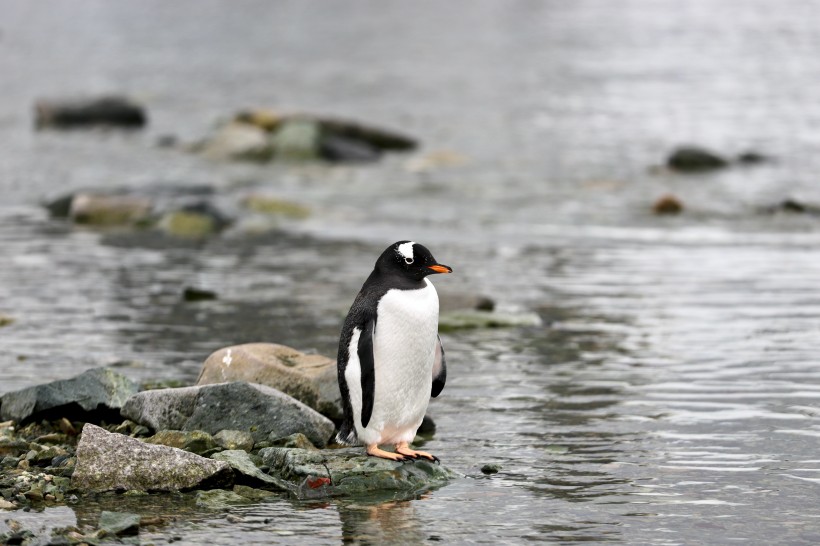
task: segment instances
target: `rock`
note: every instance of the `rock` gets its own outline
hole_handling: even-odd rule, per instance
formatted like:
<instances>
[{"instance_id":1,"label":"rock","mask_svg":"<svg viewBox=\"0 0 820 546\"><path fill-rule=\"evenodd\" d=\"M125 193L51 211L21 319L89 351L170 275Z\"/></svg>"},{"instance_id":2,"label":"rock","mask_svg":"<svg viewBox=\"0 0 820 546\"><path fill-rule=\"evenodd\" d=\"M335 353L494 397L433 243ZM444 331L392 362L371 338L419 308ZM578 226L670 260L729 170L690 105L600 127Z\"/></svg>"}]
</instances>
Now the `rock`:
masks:
<instances>
[{"instance_id":1,"label":"rock","mask_svg":"<svg viewBox=\"0 0 820 546\"><path fill-rule=\"evenodd\" d=\"M769 162L771 159L767 156L763 154L753 151L747 151L742 153L737 156L737 162L743 165L751 166Z\"/></svg>"},{"instance_id":2,"label":"rock","mask_svg":"<svg viewBox=\"0 0 820 546\"><path fill-rule=\"evenodd\" d=\"M0 314L0 328L11 325L14 321L15 320L11 317L4 315Z\"/></svg>"},{"instance_id":3,"label":"rock","mask_svg":"<svg viewBox=\"0 0 820 546\"><path fill-rule=\"evenodd\" d=\"M468 310L493 311L495 308L495 302L489 297L484 295L469 293L443 291L439 293L439 304L440 312L444 313L453 311Z\"/></svg>"},{"instance_id":4,"label":"rock","mask_svg":"<svg viewBox=\"0 0 820 546\"><path fill-rule=\"evenodd\" d=\"M324 159L333 162L374 162L381 158L381 152L366 142L352 139L338 135L329 134L322 137L319 144L319 155Z\"/></svg>"},{"instance_id":5,"label":"rock","mask_svg":"<svg viewBox=\"0 0 820 546\"><path fill-rule=\"evenodd\" d=\"M501 465L493 463L489 463L481 466L481 472L486 475L498 473L502 469Z\"/></svg>"},{"instance_id":6,"label":"rock","mask_svg":"<svg viewBox=\"0 0 820 546\"><path fill-rule=\"evenodd\" d=\"M199 491L196 495L196 505L200 507L217 510L228 510L232 505L246 503L250 500L234 492L220 489L215 489L208 491Z\"/></svg>"},{"instance_id":7,"label":"rock","mask_svg":"<svg viewBox=\"0 0 820 546\"><path fill-rule=\"evenodd\" d=\"M208 202L197 202L185 205L176 210L166 212L160 219L158 223L160 230L171 236L190 239L201 239L216 234L232 223L221 212Z\"/></svg>"},{"instance_id":8,"label":"rock","mask_svg":"<svg viewBox=\"0 0 820 546\"><path fill-rule=\"evenodd\" d=\"M24 422L35 419L51 419L66 417L72 420L80 420L93 422L117 416L121 407L129 397L137 392L137 385L125 376L109 368L99 368L89 370L71 379L61 380L4 394L0 399L0 418Z\"/></svg>"},{"instance_id":9,"label":"rock","mask_svg":"<svg viewBox=\"0 0 820 546\"><path fill-rule=\"evenodd\" d=\"M223 430L214 435L214 439L217 444L227 450L235 450L252 451L254 444L253 436L249 432L234 430Z\"/></svg>"},{"instance_id":10,"label":"rock","mask_svg":"<svg viewBox=\"0 0 820 546\"><path fill-rule=\"evenodd\" d=\"M298 219L302 219L309 216L310 210L306 207L300 204L267 196L257 194L248 196L242 201L243 206L254 212L275 216L281 216Z\"/></svg>"},{"instance_id":11,"label":"rock","mask_svg":"<svg viewBox=\"0 0 820 546\"><path fill-rule=\"evenodd\" d=\"M0 498L0 510L14 510L18 507L15 504L8 501L2 498Z\"/></svg>"},{"instance_id":12,"label":"rock","mask_svg":"<svg viewBox=\"0 0 820 546\"><path fill-rule=\"evenodd\" d=\"M702 172L720 169L728 166L728 161L722 157L708 150L702 148L691 146L685 146L674 150L667 160L667 166L672 169L679 172Z\"/></svg>"},{"instance_id":13,"label":"rock","mask_svg":"<svg viewBox=\"0 0 820 546\"><path fill-rule=\"evenodd\" d=\"M439 330L443 332L463 329L482 328L527 327L535 327L543 325L541 319L536 313L508 313L465 310L440 314L439 322Z\"/></svg>"},{"instance_id":14,"label":"rock","mask_svg":"<svg viewBox=\"0 0 820 546\"><path fill-rule=\"evenodd\" d=\"M223 348L211 354L204 363L197 384L202 385L232 381L247 381L272 387L293 397L322 414L334 420L342 420L343 414L337 376L336 360L319 355L309 355L283 345L263 343L254 343Z\"/></svg>"},{"instance_id":15,"label":"rock","mask_svg":"<svg viewBox=\"0 0 820 546\"><path fill-rule=\"evenodd\" d=\"M263 441L272 433L283 436L302 431L315 445L324 446L334 429L333 423L307 406L279 391L266 386L241 382L233 382L182 388L140 392L131 397L121 410L123 416L155 429L200 430L215 434L223 430L241 430L250 432L255 441Z\"/></svg>"},{"instance_id":16,"label":"rock","mask_svg":"<svg viewBox=\"0 0 820 546\"><path fill-rule=\"evenodd\" d=\"M217 294L214 292L209 290L193 287L185 287L182 296L183 301L189 302L208 301L217 299Z\"/></svg>"},{"instance_id":17,"label":"rock","mask_svg":"<svg viewBox=\"0 0 820 546\"><path fill-rule=\"evenodd\" d=\"M111 195L88 193L78 193L72 197L68 217L77 224L99 226L109 226L132 225L146 221L149 217L153 208L153 202L149 198L132 195Z\"/></svg>"},{"instance_id":18,"label":"rock","mask_svg":"<svg viewBox=\"0 0 820 546\"><path fill-rule=\"evenodd\" d=\"M282 122L272 136L271 141L276 158L293 161L299 161L314 160L320 158L320 127L316 121L309 119L292 118Z\"/></svg>"},{"instance_id":19,"label":"rock","mask_svg":"<svg viewBox=\"0 0 820 546\"><path fill-rule=\"evenodd\" d=\"M270 473L288 482L293 493L300 498L312 498L368 494L380 491L389 491L416 494L445 484L458 475L443 466L424 460L402 463L367 456L361 448L314 451L292 448L270 447L259 451L264 463L270 467Z\"/></svg>"},{"instance_id":20,"label":"rock","mask_svg":"<svg viewBox=\"0 0 820 546\"><path fill-rule=\"evenodd\" d=\"M283 119L282 115L272 110L266 109L256 109L239 112L235 117L236 122L249 124L260 128L268 132L274 131L279 125Z\"/></svg>"},{"instance_id":21,"label":"rock","mask_svg":"<svg viewBox=\"0 0 820 546\"><path fill-rule=\"evenodd\" d=\"M436 429L436 425L433 419L429 415L425 415L420 426L417 431L417 435L427 436L431 436L435 433Z\"/></svg>"},{"instance_id":22,"label":"rock","mask_svg":"<svg viewBox=\"0 0 820 546\"><path fill-rule=\"evenodd\" d=\"M60 100L40 99L35 104L35 121L37 128L54 128L63 129L97 125L114 126L129 128L136 128L144 126L147 121L147 116L143 108L128 98L119 96L105 96L97 98L87 98L67 100Z\"/></svg>"},{"instance_id":23,"label":"rock","mask_svg":"<svg viewBox=\"0 0 820 546\"><path fill-rule=\"evenodd\" d=\"M288 491L288 484L279 478L266 474L259 469L253 462L250 456L247 452L239 450L226 450L212 455L211 458L218 461L223 461L229 464L237 474L235 482L245 485L259 486L259 485L278 490Z\"/></svg>"},{"instance_id":24,"label":"rock","mask_svg":"<svg viewBox=\"0 0 820 546\"><path fill-rule=\"evenodd\" d=\"M123 490L152 491L171 491L218 487L232 484L233 472L227 463L206 458L175 448L159 445L147 444L139 440L115 433L110 433L92 424L85 424L76 450L77 462L71 481L72 488L85 492L97 492Z\"/></svg>"},{"instance_id":25,"label":"rock","mask_svg":"<svg viewBox=\"0 0 820 546\"><path fill-rule=\"evenodd\" d=\"M820 215L820 205L804 202L794 198L787 198L777 204L762 208L761 211L768 214L786 213L793 214L799 214Z\"/></svg>"},{"instance_id":26,"label":"rock","mask_svg":"<svg viewBox=\"0 0 820 546\"><path fill-rule=\"evenodd\" d=\"M242 485L234 485L233 492L249 500L258 502L259 501L270 498L277 495L277 493L264 489L260 489Z\"/></svg>"},{"instance_id":27,"label":"rock","mask_svg":"<svg viewBox=\"0 0 820 546\"><path fill-rule=\"evenodd\" d=\"M296 433L288 436L272 438L269 442L270 446L297 448L308 450L318 450L302 433Z\"/></svg>"},{"instance_id":28,"label":"rock","mask_svg":"<svg viewBox=\"0 0 820 546\"><path fill-rule=\"evenodd\" d=\"M366 125L347 120L331 118L320 118L322 137L341 137L349 141L358 141L364 143L377 150L394 151L407 151L415 149L418 144L416 140L408 136L389 130Z\"/></svg>"},{"instance_id":29,"label":"rock","mask_svg":"<svg viewBox=\"0 0 820 546\"><path fill-rule=\"evenodd\" d=\"M213 452L217 445L214 438L209 434L200 430L187 431L171 430L162 430L153 436L146 439L144 441L151 444L163 445L180 449L201 455L208 453Z\"/></svg>"},{"instance_id":30,"label":"rock","mask_svg":"<svg viewBox=\"0 0 820 546\"><path fill-rule=\"evenodd\" d=\"M101 511L98 527L103 530L108 534L118 536L130 536L139 534L140 526L140 514L126 513L106 511Z\"/></svg>"},{"instance_id":31,"label":"rock","mask_svg":"<svg viewBox=\"0 0 820 546\"><path fill-rule=\"evenodd\" d=\"M273 155L273 148L266 131L246 123L230 123L219 128L216 133L205 142L199 146L199 151L208 158L219 160L239 160L265 162L270 160Z\"/></svg>"},{"instance_id":32,"label":"rock","mask_svg":"<svg viewBox=\"0 0 820 546\"><path fill-rule=\"evenodd\" d=\"M676 215L683 211L683 204L681 200L675 196L670 194L667 194L656 200L653 206L653 212L657 215Z\"/></svg>"}]
</instances>

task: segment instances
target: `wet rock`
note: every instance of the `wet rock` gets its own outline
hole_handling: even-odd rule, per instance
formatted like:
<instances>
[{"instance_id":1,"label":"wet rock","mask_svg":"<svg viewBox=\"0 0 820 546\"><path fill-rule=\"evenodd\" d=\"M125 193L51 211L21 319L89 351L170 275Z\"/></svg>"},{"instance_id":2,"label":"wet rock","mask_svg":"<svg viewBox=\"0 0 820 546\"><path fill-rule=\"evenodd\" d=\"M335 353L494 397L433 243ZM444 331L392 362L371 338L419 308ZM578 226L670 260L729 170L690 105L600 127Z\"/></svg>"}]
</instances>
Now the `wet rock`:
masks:
<instances>
[{"instance_id":1,"label":"wet rock","mask_svg":"<svg viewBox=\"0 0 820 546\"><path fill-rule=\"evenodd\" d=\"M187 431L171 430L162 430L153 436L145 439L144 441L151 444L163 445L180 449L201 455L205 454L209 454L217 448L217 444L214 438L209 434L200 430Z\"/></svg>"},{"instance_id":2,"label":"wet rock","mask_svg":"<svg viewBox=\"0 0 820 546\"><path fill-rule=\"evenodd\" d=\"M820 205L809 203L793 198L787 198L777 204L765 207L761 209L761 212L768 214L786 213L789 214L797 214L820 215Z\"/></svg>"},{"instance_id":3,"label":"wet rock","mask_svg":"<svg viewBox=\"0 0 820 546\"><path fill-rule=\"evenodd\" d=\"M309 216L310 210L306 207L297 203L292 202L268 196L255 194L248 196L242 201L243 206L254 212L275 216L281 216L298 219L302 219Z\"/></svg>"},{"instance_id":4,"label":"wet rock","mask_svg":"<svg viewBox=\"0 0 820 546\"><path fill-rule=\"evenodd\" d=\"M288 119L281 123L271 138L271 142L276 158L291 161L304 161L315 160L320 157L320 124L313 119Z\"/></svg>"},{"instance_id":5,"label":"wet rock","mask_svg":"<svg viewBox=\"0 0 820 546\"><path fill-rule=\"evenodd\" d=\"M448 292L443 291L439 293L439 304L440 312L444 313L453 311L466 310L493 311L495 308L495 301L491 298L485 295L461 292Z\"/></svg>"},{"instance_id":6,"label":"wet rock","mask_svg":"<svg viewBox=\"0 0 820 546\"><path fill-rule=\"evenodd\" d=\"M283 345L263 343L253 343L223 348L210 355L203 365L197 384L202 385L232 381L247 381L272 387L293 397L331 419L340 420L343 416L335 360L319 355L309 355Z\"/></svg>"},{"instance_id":7,"label":"wet rock","mask_svg":"<svg viewBox=\"0 0 820 546\"><path fill-rule=\"evenodd\" d=\"M125 376L109 368L98 368L89 370L71 379L61 380L4 394L0 399L0 418L24 422L35 419L44 419L62 417L89 422L96 422L102 419L110 419L117 416L121 407L129 397L137 392L137 385Z\"/></svg>"},{"instance_id":8,"label":"wet rock","mask_svg":"<svg viewBox=\"0 0 820 546\"><path fill-rule=\"evenodd\" d=\"M218 489L207 491L198 491L196 497L196 505L203 508L218 510L227 510L233 505L246 503L250 500L232 491Z\"/></svg>"},{"instance_id":9,"label":"wet rock","mask_svg":"<svg viewBox=\"0 0 820 546\"><path fill-rule=\"evenodd\" d=\"M684 146L673 151L667 159L667 166L675 171L689 173L710 171L724 168L728 166L728 161L724 158L711 151L699 147L691 146Z\"/></svg>"},{"instance_id":10,"label":"wet rock","mask_svg":"<svg viewBox=\"0 0 820 546\"><path fill-rule=\"evenodd\" d=\"M11 325L14 321L12 317L5 315L0 314L0 328Z\"/></svg>"},{"instance_id":11,"label":"wet rock","mask_svg":"<svg viewBox=\"0 0 820 546\"><path fill-rule=\"evenodd\" d=\"M324 446L334 429L333 423L307 406L275 389L266 386L241 382L234 382L154 391L144 391L131 397L121 410L123 416L155 429L200 430L215 434L223 430L240 430L249 432L257 442L264 440L272 433L282 436L302 431L314 444Z\"/></svg>"},{"instance_id":12,"label":"wet rock","mask_svg":"<svg viewBox=\"0 0 820 546\"><path fill-rule=\"evenodd\" d=\"M249 432L234 430L223 430L214 435L214 439L218 445L227 450L235 450L252 451L254 444L253 436Z\"/></svg>"},{"instance_id":13,"label":"wet rock","mask_svg":"<svg viewBox=\"0 0 820 546\"><path fill-rule=\"evenodd\" d=\"M199 146L199 151L208 158L219 160L238 160L264 162L270 160L273 155L273 147L266 131L246 123L230 123L219 128L216 133Z\"/></svg>"},{"instance_id":14,"label":"wet rock","mask_svg":"<svg viewBox=\"0 0 820 546\"><path fill-rule=\"evenodd\" d=\"M267 109L255 109L239 112L235 117L235 121L241 123L249 124L260 128L267 132L271 132L275 130L283 120L283 116L275 111Z\"/></svg>"},{"instance_id":15,"label":"wet rock","mask_svg":"<svg viewBox=\"0 0 820 546\"><path fill-rule=\"evenodd\" d=\"M293 448L270 447L259 451L264 463L270 467L269 473L277 476L289 483L292 493L301 498L313 498L367 494L382 491L417 493L444 485L458 475L443 466L424 460L401 463L366 456L361 448L333 450L311 451Z\"/></svg>"},{"instance_id":16,"label":"wet rock","mask_svg":"<svg viewBox=\"0 0 820 546\"><path fill-rule=\"evenodd\" d=\"M765 155L758 152L752 151L747 151L742 153L737 156L737 162L743 165L751 166L769 162L771 161L771 158Z\"/></svg>"},{"instance_id":17,"label":"wet rock","mask_svg":"<svg viewBox=\"0 0 820 546\"><path fill-rule=\"evenodd\" d=\"M323 159L334 162L374 162L381 158L381 151L364 141L350 139L339 135L329 134L322 137L319 144L319 154Z\"/></svg>"},{"instance_id":18,"label":"wet rock","mask_svg":"<svg viewBox=\"0 0 820 546\"><path fill-rule=\"evenodd\" d=\"M481 472L486 475L489 475L497 473L502 469L501 465L493 463L489 463L481 466Z\"/></svg>"},{"instance_id":19,"label":"wet rock","mask_svg":"<svg viewBox=\"0 0 820 546\"><path fill-rule=\"evenodd\" d=\"M18 507L15 504L4 499L0 498L0 510L14 510Z\"/></svg>"},{"instance_id":20,"label":"wet rock","mask_svg":"<svg viewBox=\"0 0 820 546\"><path fill-rule=\"evenodd\" d=\"M50 128L65 129L98 125L136 128L144 126L147 121L147 116L143 107L137 104L127 97L117 96L105 96L97 98L59 99L42 99L35 102L35 121L37 128Z\"/></svg>"},{"instance_id":21,"label":"wet rock","mask_svg":"<svg viewBox=\"0 0 820 546\"><path fill-rule=\"evenodd\" d=\"M205 201L185 204L178 209L167 212L159 219L158 226L160 230L167 234L175 237L191 239L201 239L219 233L232 222L210 203Z\"/></svg>"},{"instance_id":22,"label":"wet rock","mask_svg":"<svg viewBox=\"0 0 820 546\"><path fill-rule=\"evenodd\" d=\"M209 290L193 287L185 287L182 296L183 301L189 302L208 301L217 299L217 294L214 292Z\"/></svg>"},{"instance_id":23,"label":"wet rock","mask_svg":"<svg viewBox=\"0 0 820 546\"><path fill-rule=\"evenodd\" d=\"M536 313L508 313L465 310L440 314L439 322L439 331L451 331L463 329L486 328L525 327L535 327L543 325L541 319Z\"/></svg>"},{"instance_id":24,"label":"wet rock","mask_svg":"<svg viewBox=\"0 0 820 546\"><path fill-rule=\"evenodd\" d=\"M359 141L377 150L392 151L409 151L415 149L418 144L416 140L406 135L390 130L362 124L354 121L332 118L320 118L323 137L339 137L349 141Z\"/></svg>"},{"instance_id":25,"label":"wet rock","mask_svg":"<svg viewBox=\"0 0 820 546\"><path fill-rule=\"evenodd\" d=\"M436 429L436 425L433 419L429 415L425 415L420 426L417 431L417 435L427 436L431 436L435 433Z\"/></svg>"},{"instance_id":26,"label":"wet rock","mask_svg":"<svg viewBox=\"0 0 820 546\"><path fill-rule=\"evenodd\" d=\"M301 432L284 437L280 437L272 438L269 442L269 447L274 446L281 447L298 448L308 450L318 450Z\"/></svg>"},{"instance_id":27,"label":"wet rock","mask_svg":"<svg viewBox=\"0 0 820 546\"><path fill-rule=\"evenodd\" d=\"M153 202L150 198L133 195L112 195L89 193L77 193L71 200L68 216L72 221L78 224L98 226L111 226L134 225L148 220L153 208Z\"/></svg>"},{"instance_id":28,"label":"wet rock","mask_svg":"<svg viewBox=\"0 0 820 546\"><path fill-rule=\"evenodd\" d=\"M95 492L125 490L150 491L169 491L217 487L232 484L233 472L227 463L204 458L189 452L167 446L147 444L139 440L115 433L110 433L97 426L86 424L77 447L77 464L71 479L72 487L84 492Z\"/></svg>"},{"instance_id":29,"label":"wet rock","mask_svg":"<svg viewBox=\"0 0 820 546\"><path fill-rule=\"evenodd\" d=\"M247 452L239 450L227 450L212 455L211 458L228 463L236 473L236 482L244 485L261 486L277 490L288 491L288 484L279 478L264 473L254 463Z\"/></svg>"},{"instance_id":30,"label":"wet rock","mask_svg":"<svg viewBox=\"0 0 820 546\"><path fill-rule=\"evenodd\" d=\"M102 511L99 520L98 527L103 530L108 534L116 536L131 536L139 534L140 526L140 518L139 514L106 511Z\"/></svg>"},{"instance_id":31,"label":"wet rock","mask_svg":"<svg viewBox=\"0 0 820 546\"><path fill-rule=\"evenodd\" d=\"M683 211L683 204L681 200L675 196L670 194L667 194L657 199L653 205L653 212L657 215L676 215Z\"/></svg>"},{"instance_id":32,"label":"wet rock","mask_svg":"<svg viewBox=\"0 0 820 546\"><path fill-rule=\"evenodd\" d=\"M251 501L259 501L270 498L278 494L270 490L254 488L246 485L234 485L233 492Z\"/></svg>"}]
</instances>

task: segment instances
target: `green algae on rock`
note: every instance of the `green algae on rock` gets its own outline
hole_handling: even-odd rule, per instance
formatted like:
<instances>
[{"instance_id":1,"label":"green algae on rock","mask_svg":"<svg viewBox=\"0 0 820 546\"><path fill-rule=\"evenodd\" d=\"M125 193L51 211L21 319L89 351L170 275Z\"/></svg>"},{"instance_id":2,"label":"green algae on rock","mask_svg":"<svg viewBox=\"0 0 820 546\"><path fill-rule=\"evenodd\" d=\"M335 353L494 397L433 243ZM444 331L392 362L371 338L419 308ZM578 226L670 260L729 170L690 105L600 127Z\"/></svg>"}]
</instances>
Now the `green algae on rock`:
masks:
<instances>
[{"instance_id":1,"label":"green algae on rock","mask_svg":"<svg viewBox=\"0 0 820 546\"><path fill-rule=\"evenodd\" d=\"M295 448L273 447L262 449L259 454L272 473L289 482L291 492L299 498L318 498L334 496L353 496L387 492L415 494L442 486L459 475L439 464L421 459L409 462L398 462L366 456L361 448L313 451Z\"/></svg>"}]
</instances>

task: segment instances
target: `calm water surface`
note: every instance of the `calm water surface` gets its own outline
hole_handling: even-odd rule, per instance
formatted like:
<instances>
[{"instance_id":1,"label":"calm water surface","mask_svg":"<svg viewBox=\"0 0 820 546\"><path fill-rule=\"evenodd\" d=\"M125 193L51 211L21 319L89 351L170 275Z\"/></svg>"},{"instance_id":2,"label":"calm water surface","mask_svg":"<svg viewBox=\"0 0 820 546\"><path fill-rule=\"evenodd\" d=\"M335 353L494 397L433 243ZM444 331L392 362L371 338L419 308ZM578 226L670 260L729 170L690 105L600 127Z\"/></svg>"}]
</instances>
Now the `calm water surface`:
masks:
<instances>
[{"instance_id":1,"label":"calm water surface","mask_svg":"<svg viewBox=\"0 0 820 546\"><path fill-rule=\"evenodd\" d=\"M195 379L202 359L220 346L264 340L333 355L342 317L381 249L408 237L428 245L457 274L435 279L440 292L489 293L503 310L540 312L546 324L536 328L444 334L450 369L445 393L430 405L439 430L424 446L467 477L416 499L300 503L284 499L234 509L239 524L195 508L190 499L121 500L123 509L178 515L172 526L143 532L143 543L366 543L518 543L527 541L644 544L813 544L820 541L820 372L815 362L820 348L820 218L762 214L759 209L790 196L819 203L820 39L815 23L820 2L708 1L353 3L333 7L316 2L35 3L0 0L0 312L16 320L0 332L0 393L112 363L134 379ZM401 128L424 141L423 151L363 167L224 165L153 145L158 135L175 134L185 142L202 136L219 117L253 105L333 113ZM310 205L312 216L263 235L238 227L204 243L180 242L144 234L86 231L49 219L37 204L42 198L80 187L212 185L217 204L238 215L237 202L249 192L264 192ZM36 96L121 90L134 94L148 105L152 125L141 133L63 133L33 132L30 110ZM775 162L688 178L649 171L676 144L700 143L730 155L753 149L772 155ZM672 219L651 216L650 203L669 191L686 201L686 214ZM95 522L100 506L86 505L50 512L52 518ZM217 291L214 302L183 303L179 293L189 284ZM485 478L478 469L490 461L502 465L501 473ZM451 164L430 166L429 153L448 156Z\"/></svg>"}]
</instances>

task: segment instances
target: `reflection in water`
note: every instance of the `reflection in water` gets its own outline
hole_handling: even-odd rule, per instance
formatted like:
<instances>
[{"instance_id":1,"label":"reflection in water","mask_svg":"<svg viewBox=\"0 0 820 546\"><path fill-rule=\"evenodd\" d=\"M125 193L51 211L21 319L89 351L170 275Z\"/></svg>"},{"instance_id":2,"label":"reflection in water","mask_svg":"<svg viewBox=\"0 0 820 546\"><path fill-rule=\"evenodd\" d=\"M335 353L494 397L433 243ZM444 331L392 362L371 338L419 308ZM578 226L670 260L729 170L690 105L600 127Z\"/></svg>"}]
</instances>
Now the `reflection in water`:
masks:
<instances>
[{"instance_id":1,"label":"reflection in water","mask_svg":"<svg viewBox=\"0 0 820 546\"><path fill-rule=\"evenodd\" d=\"M423 529L416 516L413 502L405 500L398 500L369 505L365 504L339 504L338 508L342 529L342 540L344 544L373 546L387 544L418 544L426 542L429 537L427 531Z\"/></svg>"}]
</instances>

